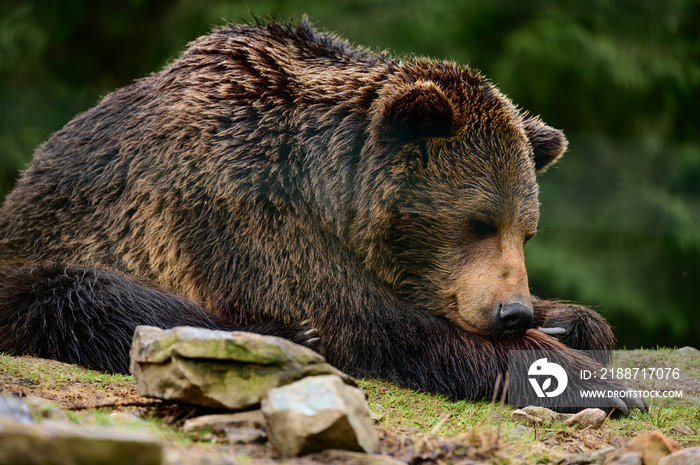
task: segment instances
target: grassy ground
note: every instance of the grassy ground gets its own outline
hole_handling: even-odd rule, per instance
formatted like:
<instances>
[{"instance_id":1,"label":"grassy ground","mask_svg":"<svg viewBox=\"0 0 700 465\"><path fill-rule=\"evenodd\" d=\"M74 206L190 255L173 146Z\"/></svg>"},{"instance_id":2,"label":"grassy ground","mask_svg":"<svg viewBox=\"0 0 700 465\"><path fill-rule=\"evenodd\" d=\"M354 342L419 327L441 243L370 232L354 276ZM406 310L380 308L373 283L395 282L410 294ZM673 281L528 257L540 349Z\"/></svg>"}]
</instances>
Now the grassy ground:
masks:
<instances>
[{"instance_id":1,"label":"grassy ground","mask_svg":"<svg viewBox=\"0 0 700 465\"><path fill-rule=\"evenodd\" d=\"M513 408L489 402L449 401L437 396L402 389L388 383L367 379L359 385L367 392L370 408L378 415L382 416L381 423L390 428L399 429L414 429L439 436L455 436L476 427L486 425L499 426L507 431L517 424L503 418L510 415ZM674 382L678 384L653 382L654 389L679 388L684 390L685 398L677 399L649 400L650 408L646 414L635 410L629 417L608 419L607 426L615 431L624 432L659 430L673 437L672 427L677 423L693 424L696 431L700 425L700 355L689 356L676 350L662 349L654 350L616 351L612 365L622 367L649 366L664 367L678 367L683 376ZM631 388L648 389L650 383L625 381Z\"/></svg>"},{"instance_id":2,"label":"grassy ground","mask_svg":"<svg viewBox=\"0 0 700 465\"><path fill-rule=\"evenodd\" d=\"M561 424L546 424L541 427L525 427L509 419L514 407L488 402L449 401L440 397L406 390L380 381L362 381L361 386L367 393L370 408L380 420L378 424L389 431L405 432L437 438L472 436L476 433L498 439L498 450L492 455L505 460L516 457L531 463L548 462L576 453L611 445L618 446L625 444L630 438L646 432L659 431L685 447L700 445L700 355L696 352L661 349L653 350L617 351L614 355L612 367L640 367L679 368L679 379L664 383L657 381L625 381L633 389L682 389L685 397L680 399L649 400L650 407L646 414L634 409L628 417L608 418L600 431L579 431Z\"/></svg>"},{"instance_id":3,"label":"grassy ground","mask_svg":"<svg viewBox=\"0 0 700 465\"><path fill-rule=\"evenodd\" d=\"M683 375L675 387L684 389L685 398L664 402L651 402L648 413L634 411L626 418L608 418L600 430L578 431L560 424L546 424L537 428L523 425L510 421L511 406L487 402L449 401L440 397L403 389L382 381L362 380L359 384L365 391L380 434L383 452L403 460L419 457L428 462L460 463L460 458L482 459L495 464L518 463L551 463L571 454L612 445L620 448L632 437L645 432L660 431L684 447L700 445L700 358L697 354L663 349L652 351L627 351L616 353L615 366L666 366L679 367ZM169 406L137 396L133 376L108 375L57 362L26 357L12 357L0 354L0 395L35 396L52 401L57 405L68 420L81 423L112 424L150 429L176 448L215 447L218 453L234 453L253 457L258 462L271 463L275 456L268 446L226 448L221 445L193 444L193 440L178 429L184 418L206 412L182 406Z\"/></svg>"}]
</instances>

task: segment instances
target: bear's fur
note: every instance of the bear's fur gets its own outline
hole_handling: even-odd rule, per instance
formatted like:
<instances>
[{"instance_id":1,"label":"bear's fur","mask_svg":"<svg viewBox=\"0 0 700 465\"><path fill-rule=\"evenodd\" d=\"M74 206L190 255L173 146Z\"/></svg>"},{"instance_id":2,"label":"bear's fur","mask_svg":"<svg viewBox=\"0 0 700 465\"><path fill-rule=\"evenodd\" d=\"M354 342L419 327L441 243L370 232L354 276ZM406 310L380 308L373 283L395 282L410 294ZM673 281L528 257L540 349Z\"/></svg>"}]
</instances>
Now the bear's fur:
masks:
<instances>
[{"instance_id":1,"label":"bear's fur","mask_svg":"<svg viewBox=\"0 0 700 465\"><path fill-rule=\"evenodd\" d=\"M529 294L522 245L535 233L539 216L537 176L561 156L567 144L562 133L523 113L482 76L457 64L413 57L404 61L353 47L335 37L315 32L306 21L294 25L228 26L195 41L170 67L107 95L97 106L75 118L38 149L33 162L5 201L0 216L0 351L49 357L107 371L127 371L131 336L137 323L169 327L187 324L215 328L243 328L310 343L304 320L319 332L318 344L330 362L354 376L383 378L408 387L458 398L478 399L490 395L512 349L560 349L573 367L593 367L596 362L568 349L611 349L612 333L603 319L587 308L534 299ZM558 340L535 329L555 326L564 330Z\"/></svg>"}]
</instances>

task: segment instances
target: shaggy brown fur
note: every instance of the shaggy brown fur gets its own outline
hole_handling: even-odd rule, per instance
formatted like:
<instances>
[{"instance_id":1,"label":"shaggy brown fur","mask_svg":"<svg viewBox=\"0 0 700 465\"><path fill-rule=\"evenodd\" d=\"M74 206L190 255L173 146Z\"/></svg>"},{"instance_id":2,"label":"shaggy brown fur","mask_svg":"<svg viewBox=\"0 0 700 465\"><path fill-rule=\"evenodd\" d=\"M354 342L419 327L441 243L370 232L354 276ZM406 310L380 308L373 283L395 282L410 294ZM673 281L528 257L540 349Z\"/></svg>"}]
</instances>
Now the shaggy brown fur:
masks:
<instances>
[{"instance_id":1,"label":"shaggy brown fur","mask_svg":"<svg viewBox=\"0 0 700 465\"><path fill-rule=\"evenodd\" d=\"M97 106L75 118L37 150L34 161L3 205L0 220L0 351L51 357L104 370L126 371L129 341L135 324L170 326L185 324L222 328L242 327L307 341L298 322L309 319L320 335L320 345L330 362L356 376L384 378L412 388L475 400L489 395L511 349L561 349L571 367L590 367L596 363L533 328L553 325L566 330L560 340L572 348L611 348L613 338L607 323L589 309L531 299L523 257L523 243L535 234L539 215L536 177L565 152L564 134L524 114L477 73L454 63L420 59L399 60L360 49L314 30L305 21L297 25L229 26L197 40L170 67L105 97Z\"/></svg>"}]
</instances>

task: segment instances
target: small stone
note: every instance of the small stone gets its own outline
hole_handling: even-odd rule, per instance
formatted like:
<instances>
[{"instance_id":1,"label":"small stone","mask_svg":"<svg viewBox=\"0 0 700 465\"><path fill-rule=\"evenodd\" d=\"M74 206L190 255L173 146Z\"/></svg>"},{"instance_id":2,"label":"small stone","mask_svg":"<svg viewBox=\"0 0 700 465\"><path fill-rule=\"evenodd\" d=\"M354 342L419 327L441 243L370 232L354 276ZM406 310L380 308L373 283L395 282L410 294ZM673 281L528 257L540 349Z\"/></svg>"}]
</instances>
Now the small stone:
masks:
<instances>
[{"instance_id":1,"label":"small stone","mask_svg":"<svg viewBox=\"0 0 700 465\"><path fill-rule=\"evenodd\" d=\"M532 432L532 429L526 426L522 425L518 425L513 428L507 433L509 437L514 439L522 437L526 434Z\"/></svg>"},{"instance_id":2,"label":"small stone","mask_svg":"<svg viewBox=\"0 0 700 465\"><path fill-rule=\"evenodd\" d=\"M205 415L185 421L183 425L183 431L187 433L200 432L210 428L213 432L222 431L226 428L246 427L263 429L265 421L263 416L261 410L250 411L228 414Z\"/></svg>"},{"instance_id":3,"label":"small stone","mask_svg":"<svg viewBox=\"0 0 700 465\"><path fill-rule=\"evenodd\" d=\"M244 444L263 443L267 441L267 436L264 430L248 428L227 428L225 431L225 435L226 441L230 444Z\"/></svg>"},{"instance_id":4,"label":"small stone","mask_svg":"<svg viewBox=\"0 0 700 465\"><path fill-rule=\"evenodd\" d=\"M161 465L163 456L163 445L146 432L111 428L86 428L68 423L48 420L39 424L27 425L5 421L0 422L0 465L21 464L27 463L36 464L113 465L127 463L131 465Z\"/></svg>"},{"instance_id":5,"label":"small stone","mask_svg":"<svg viewBox=\"0 0 700 465\"><path fill-rule=\"evenodd\" d=\"M614 447L607 447L596 450L582 453L574 454L562 460L558 465L573 465L596 464L608 463L604 461L611 456L616 450Z\"/></svg>"},{"instance_id":6,"label":"small stone","mask_svg":"<svg viewBox=\"0 0 700 465\"><path fill-rule=\"evenodd\" d=\"M406 465L406 463L385 455L368 454L343 450L328 450L313 456L317 459L319 463L325 463L329 464L334 463L342 463L346 465Z\"/></svg>"},{"instance_id":7,"label":"small stone","mask_svg":"<svg viewBox=\"0 0 700 465\"><path fill-rule=\"evenodd\" d=\"M12 420L19 423L27 425L33 423L33 418L30 410L27 404L19 398L13 397L0 396L0 418Z\"/></svg>"},{"instance_id":8,"label":"small stone","mask_svg":"<svg viewBox=\"0 0 700 465\"><path fill-rule=\"evenodd\" d=\"M511 413L511 420L522 423L540 425L546 422L560 422L565 420L567 416L563 414L558 413L546 408L537 406L529 406L516 410Z\"/></svg>"},{"instance_id":9,"label":"small stone","mask_svg":"<svg viewBox=\"0 0 700 465\"><path fill-rule=\"evenodd\" d=\"M336 374L349 383L353 383L352 379L327 363L321 355L310 349L281 338L252 333L220 331L187 327L179 327L168 330L145 326L138 326L135 332L131 352L131 369L136 378L139 395L232 410L241 410L257 405L269 390L308 376L324 374Z\"/></svg>"},{"instance_id":10,"label":"small stone","mask_svg":"<svg viewBox=\"0 0 700 465\"><path fill-rule=\"evenodd\" d=\"M533 415L528 414L528 413L521 409L517 409L511 413L511 420L516 422L528 424L540 425L545 421Z\"/></svg>"},{"instance_id":11,"label":"small stone","mask_svg":"<svg viewBox=\"0 0 700 465\"><path fill-rule=\"evenodd\" d=\"M328 449L341 449L372 453L378 448L378 437L371 420L364 393L359 389L345 384L339 377L331 375L309 377L280 388L272 389L262 403L262 411L266 420L268 437L273 445L283 456L290 457Z\"/></svg>"},{"instance_id":12,"label":"small stone","mask_svg":"<svg viewBox=\"0 0 700 465\"><path fill-rule=\"evenodd\" d=\"M265 420L260 410L249 411L230 414L206 415L185 421L183 425L183 431L187 433L201 433L207 430L219 437L225 437L229 443L235 444L240 443L247 443L264 442L267 437L265 430Z\"/></svg>"},{"instance_id":13,"label":"small stone","mask_svg":"<svg viewBox=\"0 0 700 465\"><path fill-rule=\"evenodd\" d=\"M204 448L170 448L166 449L164 461L163 465L239 465L246 462L223 455L219 452L205 450Z\"/></svg>"},{"instance_id":14,"label":"small stone","mask_svg":"<svg viewBox=\"0 0 700 465\"><path fill-rule=\"evenodd\" d=\"M623 448L616 453L612 459L613 462L618 460L627 453L631 452L641 454L643 465L657 465L660 459L676 451L680 450L680 446L671 439L658 432L653 432L640 435L634 438Z\"/></svg>"},{"instance_id":15,"label":"small stone","mask_svg":"<svg viewBox=\"0 0 700 465\"><path fill-rule=\"evenodd\" d=\"M588 408L590 409L585 409L573 415L565 421L565 426L572 426L578 429L583 429L587 428L592 429L598 429L601 427L607 416L603 410L595 408Z\"/></svg>"},{"instance_id":16,"label":"small stone","mask_svg":"<svg viewBox=\"0 0 700 465\"><path fill-rule=\"evenodd\" d=\"M608 465L643 465L642 458L642 454L638 452L628 452L623 454L617 459L609 463Z\"/></svg>"},{"instance_id":17,"label":"small stone","mask_svg":"<svg viewBox=\"0 0 700 465\"><path fill-rule=\"evenodd\" d=\"M700 446L696 446L676 451L671 454L661 458L658 463L658 465L695 465L700 464Z\"/></svg>"},{"instance_id":18,"label":"small stone","mask_svg":"<svg viewBox=\"0 0 700 465\"><path fill-rule=\"evenodd\" d=\"M370 418L376 423L380 422L384 417L385 413L389 412L388 411L387 409L379 404L375 404L373 408L374 409L370 409Z\"/></svg>"},{"instance_id":19,"label":"small stone","mask_svg":"<svg viewBox=\"0 0 700 465\"><path fill-rule=\"evenodd\" d=\"M626 437L614 437L609 440L610 445L618 449L625 447L630 441L630 438Z\"/></svg>"},{"instance_id":20,"label":"small stone","mask_svg":"<svg viewBox=\"0 0 700 465\"><path fill-rule=\"evenodd\" d=\"M562 421L567 418L567 414L563 414L556 412L544 407L536 406L528 406L522 409L522 410L526 412L527 414L535 416L545 421Z\"/></svg>"},{"instance_id":21,"label":"small stone","mask_svg":"<svg viewBox=\"0 0 700 465\"><path fill-rule=\"evenodd\" d=\"M686 436L692 436L696 434L694 430L687 425L683 423L679 423L681 424L676 425L671 428L671 432L681 435Z\"/></svg>"}]
</instances>

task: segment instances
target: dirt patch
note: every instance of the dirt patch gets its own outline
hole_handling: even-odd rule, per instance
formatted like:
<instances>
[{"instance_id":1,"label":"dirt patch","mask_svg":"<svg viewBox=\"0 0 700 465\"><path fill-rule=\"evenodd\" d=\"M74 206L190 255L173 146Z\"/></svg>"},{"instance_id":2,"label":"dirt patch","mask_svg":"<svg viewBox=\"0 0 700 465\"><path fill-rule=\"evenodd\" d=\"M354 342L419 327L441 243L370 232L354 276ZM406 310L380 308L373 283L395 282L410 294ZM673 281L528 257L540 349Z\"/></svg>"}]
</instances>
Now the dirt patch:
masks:
<instances>
[{"instance_id":1,"label":"dirt patch","mask_svg":"<svg viewBox=\"0 0 700 465\"><path fill-rule=\"evenodd\" d=\"M92 405L118 403L148 402L149 400L139 396L133 378L129 376L110 375L80 368L59 362L31 357L15 357L1 356L0 361L0 395L24 397L31 396L43 398L56 403L60 408L70 410Z\"/></svg>"}]
</instances>

